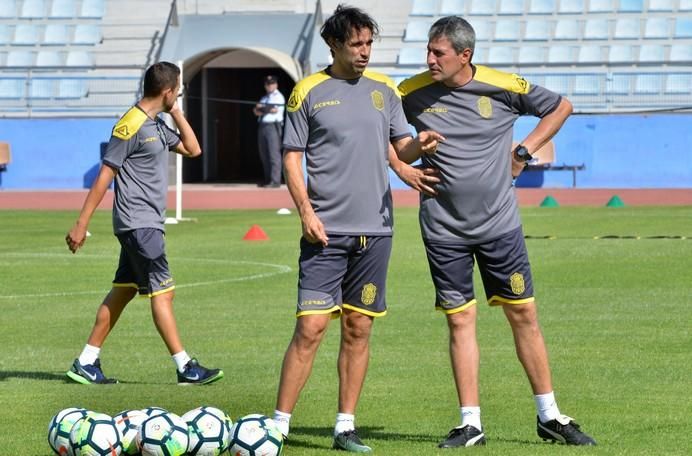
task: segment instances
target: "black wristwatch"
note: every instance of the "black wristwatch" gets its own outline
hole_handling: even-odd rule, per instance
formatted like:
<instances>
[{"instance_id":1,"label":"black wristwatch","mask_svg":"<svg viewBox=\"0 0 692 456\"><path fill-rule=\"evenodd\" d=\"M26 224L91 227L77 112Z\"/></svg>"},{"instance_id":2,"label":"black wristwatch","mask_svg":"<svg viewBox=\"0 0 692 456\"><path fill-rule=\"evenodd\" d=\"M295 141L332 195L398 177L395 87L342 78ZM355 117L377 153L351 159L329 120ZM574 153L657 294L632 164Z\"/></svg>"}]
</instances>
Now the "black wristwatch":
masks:
<instances>
[{"instance_id":1,"label":"black wristwatch","mask_svg":"<svg viewBox=\"0 0 692 456\"><path fill-rule=\"evenodd\" d=\"M529 154L529 153L526 147L521 144L517 145L513 152L518 160L524 161L525 163L533 159L533 156Z\"/></svg>"}]
</instances>

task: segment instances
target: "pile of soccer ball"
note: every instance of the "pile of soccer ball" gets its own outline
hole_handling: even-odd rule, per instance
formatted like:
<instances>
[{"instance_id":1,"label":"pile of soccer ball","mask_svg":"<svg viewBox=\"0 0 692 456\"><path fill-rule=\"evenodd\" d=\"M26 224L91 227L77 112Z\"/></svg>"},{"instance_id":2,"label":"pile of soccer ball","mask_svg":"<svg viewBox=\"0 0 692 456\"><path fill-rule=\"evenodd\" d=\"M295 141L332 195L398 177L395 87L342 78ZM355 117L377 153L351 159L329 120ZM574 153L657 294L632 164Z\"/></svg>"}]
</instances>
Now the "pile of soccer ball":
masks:
<instances>
[{"instance_id":1,"label":"pile of soccer ball","mask_svg":"<svg viewBox=\"0 0 692 456\"><path fill-rule=\"evenodd\" d=\"M140 410L127 410L112 416L79 408L68 408L60 411L52 418L48 428L48 442L56 454L63 456L108 456L129 455L156 456L180 456L185 455L218 456L228 451L234 456L279 456L284 445L282 435L270 418L259 414L250 414L238 419L234 424L229 416L220 409L206 406L193 409L180 416L157 407L151 407Z\"/></svg>"}]
</instances>

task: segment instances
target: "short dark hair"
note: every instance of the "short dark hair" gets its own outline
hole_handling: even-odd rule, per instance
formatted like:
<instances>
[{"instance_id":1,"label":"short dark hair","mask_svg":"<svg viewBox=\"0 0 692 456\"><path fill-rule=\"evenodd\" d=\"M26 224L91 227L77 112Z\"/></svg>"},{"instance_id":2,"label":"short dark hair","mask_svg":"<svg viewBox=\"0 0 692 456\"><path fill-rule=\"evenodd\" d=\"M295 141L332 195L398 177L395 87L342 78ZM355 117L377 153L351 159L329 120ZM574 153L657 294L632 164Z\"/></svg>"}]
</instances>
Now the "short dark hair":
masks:
<instances>
[{"instance_id":1,"label":"short dark hair","mask_svg":"<svg viewBox=\"0 0 692 456\"><path fill-rule=\"evenodd\" d=\"M328 45L332 42L343 45L350 37L352 28L359 30L365 28L369 29L374 37L379 34L379 29L378 25L373 18L359 8L351 7L343 4L339 4L332 15L329 17L321 27L320 34L323 39Z\"/></svg>"},{"instance_id":2,"label":"short dark hair","mask_svg":"<svg viewBox=\"0 0 692 456\"><path fill-rule=\"evenodd\" d=\"M158 62L150 66L145 73L143 87L143 97L155 97L159 95L166 89L174 89L178 82L178 78L180 74L180 69L172 63L163 61L162 62Z\"/></svg>"}]
</instances>

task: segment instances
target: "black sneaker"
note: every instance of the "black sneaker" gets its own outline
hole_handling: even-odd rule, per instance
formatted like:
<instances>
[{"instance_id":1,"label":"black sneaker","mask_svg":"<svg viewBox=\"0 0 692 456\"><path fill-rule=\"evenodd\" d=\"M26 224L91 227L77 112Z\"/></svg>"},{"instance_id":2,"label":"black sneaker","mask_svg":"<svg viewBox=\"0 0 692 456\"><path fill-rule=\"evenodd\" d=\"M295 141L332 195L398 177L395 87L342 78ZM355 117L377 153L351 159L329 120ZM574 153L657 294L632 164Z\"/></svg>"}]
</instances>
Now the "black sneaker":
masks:
<instances>
[{"instance_id":1,"label":"black sneaker","mask_svg":"<svg viewBox=\"0 0 692 456\"><path fill-rule=\"evenodd\" d=\"M439 448L454 448L461 447L480 446L486 444L484 433L473 426L467 424L466 426L453 428L449 433L445 440L438 445Z\"/></svg>"},{"instance_id":2,"label":"black sneaker","mask_svg":"<svg viewBox=\"0 0 692 456\"><path fill-rule=\"evenodd\" d=\"M219 369L208 369L199 364L195 358L192 358L185 366L184 371L181 373L176 370L177 373L178 385L207 384L220 380L224 375L223 371Z\"/></svg>"},{"instance_id":3,"label":"black sneaker","mask_svg":"<svg viewBox=\"0 0 692 456\"><path fill-rule=\"evenodd\" d=\"M355 430L349 430L351 431L346 431L339 434L334 438L333 447L335 449L358 453L368 453L372 452L372 448L363 443L358 436Z\"/></svg>"},{"instance_id":4,"label":"black sneaker","mask_svg":"<svg viewBox=\"0 0 692 456\"><path fill-rule=\"evenodd\" d=\"M537 434L545 441L551 441L571 445L575 445L592 446L596 445L595 440L580 430L580 426L571 418L565 415L561 415L556 419L543 423L537 417Z\"/></svg>"},{"instance_id":5,"label":"black sneaker","mask_svg":"<svg viewBox=\"0 0 692 456\"><path fill-rule=\"evenodd\" d=\"M75 359L71 368L66 374L69 379L81 384L115 384L119 382L116 379L106 378L101 369L100 359L96 359L94 363L89 365L81 365L79 359Z\"/></svg>"}]
</instances>

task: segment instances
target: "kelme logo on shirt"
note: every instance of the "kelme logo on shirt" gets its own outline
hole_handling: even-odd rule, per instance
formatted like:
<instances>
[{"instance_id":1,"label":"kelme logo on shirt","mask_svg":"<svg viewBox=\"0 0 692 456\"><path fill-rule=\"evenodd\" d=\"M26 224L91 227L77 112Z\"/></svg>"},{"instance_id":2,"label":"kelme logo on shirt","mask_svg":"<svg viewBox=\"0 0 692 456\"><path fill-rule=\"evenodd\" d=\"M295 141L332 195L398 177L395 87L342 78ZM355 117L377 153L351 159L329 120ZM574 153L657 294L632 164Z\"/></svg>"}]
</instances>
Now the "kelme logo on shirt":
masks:
<instances>
[{"instance_id":1,"label":"kelme logo on shirt","mask_svg":"<svg viewBox=\"0 0 692 456\"><path fill-rule=\"evenodd\" d=\"M516 295L520 295L524 293L525 289L524 277L521 273L515 272L510 277L510 285L512 290Z\"/></svg>"},{"instance_id":2,"label":"kelme logo on shirt","mask_svg":"<svg viewBox=\"0 0 692 456\"><path fill-rule=\"evenodd\" d=\"M124 125L117 126L115 130L115 134L116 132L119 136L126 137L128 136L128 127L126 124L122 124Z\"/></svg>"},{"instance_id":3,"label":"kelme logo on shirt","mask_svg":"<svg viewBox=\"0 0 692 456\"><path fill-rule=\"evenodd\" d=\"M368 283L363 286L363 288L361 296L361 300L364 305L370 305L374 303L376 297L377 291L377 287L372 283Z\"/></svg>"},{"instance_id":4,"label":"kelme logo on shirt","mask_svg":"<svg viewBox=\"0 0 692 456\"><path fill-rule=\"evenodd\" d=\"M478 100L477 104L478 106L478 111L481 117L488 119L492 116L492 105L489 98L482 95Z\"/></svg>"},{"instance_id":5,"label":"kelme logo on shirt","mask_svg":"<svg viewBox=\"0 0 692 456\"><path fill-rule=\"evenodd\" d=\"M371 98L373 106L378 110L381 111L384 109L384 104L385 106L383 94L379 91L375 90L371 92Z\"/></svg>"}]
</instances>

